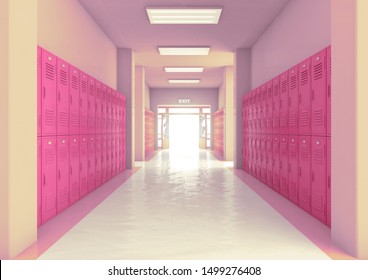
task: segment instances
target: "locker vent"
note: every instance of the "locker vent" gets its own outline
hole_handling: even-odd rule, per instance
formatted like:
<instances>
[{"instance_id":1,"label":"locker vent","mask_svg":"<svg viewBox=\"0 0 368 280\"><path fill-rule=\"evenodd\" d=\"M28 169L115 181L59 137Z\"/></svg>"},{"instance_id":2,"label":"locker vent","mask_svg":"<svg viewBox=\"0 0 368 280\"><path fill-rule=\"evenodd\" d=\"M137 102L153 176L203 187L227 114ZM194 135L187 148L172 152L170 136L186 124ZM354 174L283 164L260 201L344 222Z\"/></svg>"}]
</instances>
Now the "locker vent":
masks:
<instances>
[{"instance_id":1,"label":"locker vent","mask_svg":"<svg viewBox=\"0 0 368 280\"><path fill-rule=\"evenodd\" d=\"M290 183L289 186L289 193L290 197L296 198L297 196L297 186L296 182L292 181L288 182Z\"/></svg>"},{"instance_id":2,"label":"locker vent","mask_svg":"<svg viewBox=\"0 0 368 280\"><path fill-rule=\"evenodd\" d=\"M304 127L308 127L309 125L309 116L308 111L301 111L300 116L300 126Z\"/></svg>"},{"instance_id":3,"label":"locker vent","mask_svg":"<svg viewBox=\"0 0 368 280\"><path fill-rule=\"evenodd\" d=\"M64 207L66 202L67 203L69 199L69 195L68 190L66 187L59 187L59 194L58 192L59 200L59 204L63 205Z\"/></svg>"},{"instance_id":4,"label":"locker vent","mask_svg":"<svg viewBox=\"0 0 368 280\"><path fill-rule=\"evenodd\" d=\"M47 194L46 196L45 194L44 207L45 205L45 210L46 212L50 211L54 211L56 203L56 199L55 194Z\"/></svg>"},{"instance_id":5,"label":"locker vent","mask_svg":"<svg viewBox=\"0 0 368 280\"><path fill-rule=\"evenodd\" d=\"M55 76L54 69L54 65L47 63L46 62L45 73L45 77L50 80L54 80L54 74Z\"/></svg>"},{"instance_id":6,"label":"locker vent","mask_svg":"<svg viewBox=\"0 0 368 280\"><path fill-rule=\"evenodd\" d=\"M283 126L283 128L287 127L288 120L287 119L287 114L281 114L280 124L282 128Z\"/></svg>"},{"instance_id":7,"label":"locker vent","mask_svg":"<svg viewBox=\"0 0 368 280\"><path fill-rule=\"evenodd\" d=\"M70 145L70 150L71 158L79 158L79 151L77 143L76 145L74 144L75 145Z\"/></svg>"},{"instance_id":8,"label":"locker vent","mask_svg":"<svg viewBox=\"0 0 368 280\"><path fill-rule=\"evenodd\" d=\"M81 80L81 84L82 92L85 93L87 92L87 84L86 80Z\"/></svg>"},{"instance_id":9,"label":"locker vent","mask_svg":"<svg viewBox=\"0 0 368 280\"><path fill-rule=\"evenodd\" d=\"M59 162L68 161L68 146L66 145L64 145L59 148L58 159Z\"/></svg>"},{"instance_id":10,"label":"locker vent","mask_svg":"<svg viewBox=\"0 0 368 280\"><path fill-rule=\"evenodd\" d=\"M90 90L89 94L92 96L95 96L95 90L94 83L90 83Z\"/></svg>"},{"instance_id":11,"label":"locker vent","mask_svg":"<svg viewBox=\"0 0 368 280\"><path fill-rule=\"evenodd\" d=\"M72 76L72 89L78 90L78 78L76 76Z\"/></svg>"},{"instance_id":12,"label":"locker vent","mask_svg":"<svg viewBox=\"0 0 368 280\"><path fill-rule=\"evenodd\" d=\"M81 114L80 117L80 126L83 127L87 127L87 116L85 114Z\"/></svg>"},{"instance_id":13,"label":"locker vent","mask_svg":"<svg viewBox=\"0 0 368 280\"><path fill-rule=\"evenodd\" d=\"M45 111L45 124L48 126L55 126L55 111L47 109L43 110Z\"/></svg>"},{"instance_id":14,"label":"locker vent","mask_svg":"<svg viewBox=\"0 0 368 280\"><path fill-rule=\"evenodd\" d=\"M81 191L86 189L87 184L87 180L86 176L83 176L80 181L80 187Z\"/></svg>"},{"instance_id":15,"label":"locker vent","mask_svg":"<svg viewBox=\"0 0 368 280\"><path fill-rule=\"evenodd\" d=\"M309 84L308 83L308 69L306 69L302 71L301 74L301 85Z\"/></svg>"},{"instance_id":16,"label":"locker vent","mask_svg":"<svg viewBox=\"0 0 368 280\"><path fill-rule=\"evenodd\" d=\"M323 162L323 153L322 149L318 149L316 148L314 149L313 150L313 162L318 164L322 164Z\"/></svg>"},{"instance_id":17,"label":"locker vent","mask_svg":"<svg viewBox=\"0 0 368 280\"><path fill-rule=\"evenodd\" d=\"M314 75L314 80L318 80L322 78L323 74L323 67L322 63L317 63L319 64L314 65L314 70L313 77Z\"/></svg>"},{"instance_id":18,"label":"locker vent","mask_svg":"<svg viewBox=\"0 0 368 280\"><path fill-rule=\"evenodd\" d=\"M274 97L275 95L276 97L279 93L279 85L277 84L275 84L273 88Z\"/></svg>"},{"instance_id":19,"label":"locker vent","mask_svg":"<svg viewBox=\"0 0 368 280\"><path fill-rule=\"evenodd\" d=\"M67 72L62 69L60 69L60 79L59 79L61 84L66 85L68 84L68 77Z\"/></svg>"},{"instance_id":20,"label":"locker vent","mask_svg":"<svg viewBox=\"0 0 368 280\"><path fill-rule=\"evenodd\" d=\"M267 92L266 88L263 88L262 91L262 100L266 100L267 98Z\"/></svg>"},{"instance_id":21,"label":"locker vent","mask_svg":"<svg viewBox=\"0 0 368 280\"><path fill-rule=\"evenodd\" d=\"M315 194L312 193L312 207L319 212L323 212L324 211L323 202L323 197L321 195Z\"/></svg>"},{"instance_id":22,"label":"locker vent","mask_svg":"<svg viewBox=\"0 0 368 280\"><path fill-rule=\"evenodd\" d=\"M45 152L45 165L52 165L54 164L56 160L55 153L54 149L46 149Z\"/></svg>"},{"instance_id":23,"label":"locker vent","mask_svg":"<svg viewBox=\"0 0 368 280\"><path fill-rule=\"evenodd\" d=\"M290 158L297 158L297 145L295 144L290 144L289 146L289 150Z\"/></svg>"},{"instance_id":24,"label":"locker vent","mask_svg":"<svg viewBox=\"0 0 368 280\"><path fill-rule=\"evenodd\" d=\"M287 155L288 151L288 147L287 142L282 142L281 145L281 154L283 155Z\"/></svg>"},{"instance_id":25,"label":"locker vent","mask_svg":"<svg viewBox=\"0 0 368 280\"><path fill-rule=\"evenodd\" d=\"M282 176L280 185L280 189L282 193L287 194L288 192L288 182L287 178L286 178L283 176Z\"/></svg>"},{"instance_id":26,"label":"locker vent","mask_svg":"<svg viewBox=\"0 0 368 280\"><path fill-rule=\"evenodd\" d=\"M268 87L267 91L267 95L268 99L272 98L272 87Z\"/></svg>"},{"instance_id":27,"label":"locker vent","mask_svg":"<svg viewBox=\"0 0 368 280\"><path fill-rule=\"evenodd\" d=\"M299 195L299 200L304 203L309 204L309 190L305 188L301 187L298 189L300 190Z\"/></svg>"},{"instance_id":28,"label":"locker vent","mask_svg":"<svg viewBox=\"0 0 368 280\"><path fill-rule=\"evenodd\" d=\"M95 119L94 115L91 115L89 118L89 128L94 128L95 126Z\"/></svg>"},{"instance_id":29,"label":"locker vent","mask_svg":"<svg viewBox=\"0 0 368 280\"><path fill-rule=\"evenodd\" d=\"M96 97L99 98L101 98L101 90L98 86L96 92Z\"/></svg>"},{"instance_id":30,"label":"locker vent","mask_svg":"<svg viewBox=\"0 0 368 280\"><path fill-rule=\"evenodd\" d=\"M65 112L59 112L59 125L63 127L67 127L68 125L68 114Z\"/></svg>"},{"instance_id":31,"label":"locker vent","mask_svg":"<svg viewBox=\"0 0 368 280\"><path fill-rule=\"evenodd\" d=\"M322 126L323 124L323 113L322 109L318 109L320 110L314 110L313 113L313 124L316 126Z\"/></svg>"},{"instance_id":32,"label":"locker vent","mask_svg":"<svg viewBox=\"0 0 368 280\"><path fill-rule=\"evenodd\" d=\"M295 76L291 76L290 79L290 89L295 89L297 85L297 77Z\"/></svg>"},{"instance_id":33,"label":"locker vent","mask_svg":"<svg viewBox=\"0 0 368 280\"><path fill-rule=\"evenodd\" d=\"M81 142L80 147L80 155L82 156L86 156L87 154L87 146L86 142Z\"/></svg>"},{"instance_id":34,"label":"locker vent","mask_svg":"<svg viewBox=\"0 0 368 280\"><path fill-rule=\"evenodd\" d=\"M289 117L289 126L292 127L296 127L297 125L297 113L295 112L290 112Z\"/></svg>"},{"instance_id":35,"label":"locker vent","mask_svg":"<svg viewBox=\"0 0 368 280\"><path fill-rule=\"evenodd\" d=\"M283 80L281 84L281 92L284 93L286 92L287 88L287 80Z\"/></svg>"},{"instance_id":36,"label":"locker vent","mask_svg":"<svg viewBox=\"0 0 368 280\"><path fill-rule=\"evenodd\" d=\"M71 195L73 198L78 197L78 182L74 182L71 184L71 188L70 191Z\"/></svg>"},{"instance_id":37,"label":"locker vent","mask_svg":"<svg viewBox=\"0 0 368 280\"><path fill-rule=\"evenodd\" d=\"M71 126L74 127L79 127L79 114L73 113L71 113Z\"/></svg>"},{"instance_id":38,"label":"locker vent","mask_svg":"<svg viewBox=\"0 0 368 280\"><path fill-rule=\"evenodd\" d=\"M277 116L273 118L273 128L278 128L279 126L279 116L278 118Z\"/></svg>"},{"instance_id":39,"label":"locker vent","mask_svg":"<svg viewBox=\"0 0 368 280\"><path fill-rule=\"evenodd\" d=\"M300 149L300 160L303 161L309 161L309 148L306 146L301 146Z\"/></svg>"}]
</instances>

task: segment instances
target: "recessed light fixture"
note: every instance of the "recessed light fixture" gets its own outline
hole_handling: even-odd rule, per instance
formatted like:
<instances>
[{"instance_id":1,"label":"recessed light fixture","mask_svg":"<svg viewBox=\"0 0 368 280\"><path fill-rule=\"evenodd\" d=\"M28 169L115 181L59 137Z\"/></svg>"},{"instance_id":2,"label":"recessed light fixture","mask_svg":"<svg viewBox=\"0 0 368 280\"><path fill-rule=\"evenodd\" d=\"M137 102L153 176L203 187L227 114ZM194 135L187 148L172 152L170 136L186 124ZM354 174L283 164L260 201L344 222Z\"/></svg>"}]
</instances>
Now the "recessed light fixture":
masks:
<instances>
[{"instance_id":1,"label":"recessed light fixture","mask_svg":"<svg viewBox=\"0 0 368 280\"><path fill-rule=\"evenodd\" d=\"M218 24L219 19L223 8L185 8L181 9L163 8L146 8L147 15L151 24Z\"/></svg>"},{"instance_id":2,"label":"recessed light fixture","mask_svg":"<svg viewBox=\"0 0 368 280\"><path fill-rule=\"evenodd\" d=\"M198 73L203 72L204 68L205 67L164 67L165 71L165 72L169 73L173 72L178 73L182 72L191 73L195 72Z\"/></svg>"},{"instance_id":3,"label":"recessed light fixture","mask_svg":"<svg viewBox=\"0 0 368 280\"><path fill-rule=\"evenodd\" d=\"M170 79L167 81L171 84L196 84L200 83L200 79Z\"/></svg>"},{"instance_id":4,"label":"recessed light fixture","mask_svg":"<svg viewBox=\"0 0 368 280\"><path fill-rule=\"evenodd\" d=\"M158 48L160 55L208 55L210 50L210 47L158 47Z\"/></svg>"}]
</instances>

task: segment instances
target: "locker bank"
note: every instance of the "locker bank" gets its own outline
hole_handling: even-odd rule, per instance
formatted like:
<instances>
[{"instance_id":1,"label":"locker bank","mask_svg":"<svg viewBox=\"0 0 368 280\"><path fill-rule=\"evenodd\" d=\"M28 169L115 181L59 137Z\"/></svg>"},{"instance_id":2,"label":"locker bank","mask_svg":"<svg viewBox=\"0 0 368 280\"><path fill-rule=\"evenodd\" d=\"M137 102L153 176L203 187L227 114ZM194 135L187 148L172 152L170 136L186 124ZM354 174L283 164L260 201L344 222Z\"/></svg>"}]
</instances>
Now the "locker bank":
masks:
<instances>
[{"instance_id":1,"label":"locker bank","mask_svg":"<svg viewBox=\"0 0 368 280\"><path fill-rule=\"evenodd\" d=\"M0 255L2 259L368 259L368 179L365 168L368 161L366 124L367 116L367 36L364 31L367 21L368 4L362 0L288 0L204 1L46 0L30 1L1 1L1 61L1 152Z\"/></svg>"}]
</instances>

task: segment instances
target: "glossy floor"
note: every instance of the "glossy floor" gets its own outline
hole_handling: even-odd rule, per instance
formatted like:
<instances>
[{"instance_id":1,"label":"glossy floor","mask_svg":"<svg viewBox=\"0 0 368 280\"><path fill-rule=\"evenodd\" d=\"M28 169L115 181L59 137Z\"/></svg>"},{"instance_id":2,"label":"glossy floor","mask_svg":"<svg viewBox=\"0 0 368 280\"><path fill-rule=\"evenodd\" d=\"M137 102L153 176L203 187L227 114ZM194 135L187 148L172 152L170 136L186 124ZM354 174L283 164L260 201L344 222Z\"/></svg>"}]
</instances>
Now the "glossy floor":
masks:
<instances>
[{"instance_id":1,"label":"glossy floor","mask_svg":"<svg viewBox=\"0 0 368 280\"><path fill-rule=\"evenodd\" d=\"M289 222L219 161L206 151L184 152L173 152L165 151L159 153L138 171L41 255L38 259L330 259L327 255Z\"/></svg>"}]
</instances>

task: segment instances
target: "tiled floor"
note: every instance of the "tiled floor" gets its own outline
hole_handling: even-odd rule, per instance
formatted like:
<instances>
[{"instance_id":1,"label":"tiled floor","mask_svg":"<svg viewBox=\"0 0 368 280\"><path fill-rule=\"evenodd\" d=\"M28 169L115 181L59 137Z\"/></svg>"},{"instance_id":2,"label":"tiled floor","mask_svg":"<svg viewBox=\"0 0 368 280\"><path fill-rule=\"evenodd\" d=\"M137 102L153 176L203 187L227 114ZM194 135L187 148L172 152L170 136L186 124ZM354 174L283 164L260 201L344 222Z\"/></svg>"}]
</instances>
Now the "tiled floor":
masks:
<instances>
[{"instance_id":1,"label":"tiled floor","mask_svg":"<svg viewBox=\"0 0 368 280\"><path fill-rule=\"evenodd\" d=\"M159 153L132 176L41 255L38 259L329 259L328 255L311 241L227 168L207 151L186 153L164 151Z\"/></svg>"}]
</instances>

